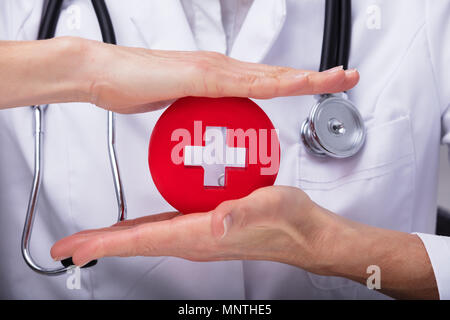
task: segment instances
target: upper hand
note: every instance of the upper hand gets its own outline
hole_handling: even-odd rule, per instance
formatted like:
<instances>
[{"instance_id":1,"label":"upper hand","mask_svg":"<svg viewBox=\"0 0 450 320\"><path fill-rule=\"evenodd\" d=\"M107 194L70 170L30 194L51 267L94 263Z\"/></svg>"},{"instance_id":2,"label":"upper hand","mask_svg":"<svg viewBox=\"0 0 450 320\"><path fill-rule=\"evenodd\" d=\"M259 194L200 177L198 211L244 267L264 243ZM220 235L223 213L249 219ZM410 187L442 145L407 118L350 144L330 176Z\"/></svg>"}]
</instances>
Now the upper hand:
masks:
<instances>
[{"instance_id":1,"label":"upper hand","mask_svg":"<svg viewBox=\"0 0 450 320\"><path fill-rule=\"evenodd\" d=\"M163 107L175 99L186 96L221 97L230 96L263 99L285 96L342 92L355 86L360 78L356 70L335 69L330 72L316 72L276 66L243 62L215 52L193 51L195 52L153 50L110 45L94 41L81 40L85 49L83 54L87 57L88 80L84 86L86 99L100 107L121 113L131 113L151 111Z\"/></svg>"}]
</instances>

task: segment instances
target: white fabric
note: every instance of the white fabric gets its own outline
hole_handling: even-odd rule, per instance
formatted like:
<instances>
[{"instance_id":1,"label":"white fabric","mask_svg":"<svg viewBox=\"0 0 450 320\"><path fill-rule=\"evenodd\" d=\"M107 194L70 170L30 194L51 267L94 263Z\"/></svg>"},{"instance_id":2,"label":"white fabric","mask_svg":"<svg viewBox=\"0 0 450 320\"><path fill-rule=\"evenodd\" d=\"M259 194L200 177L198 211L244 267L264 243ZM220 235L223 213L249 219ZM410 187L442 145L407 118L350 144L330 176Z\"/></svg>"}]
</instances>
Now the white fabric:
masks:
<instances>
[{"instance_id":1,"label":"white fabric","mask_svg":"<svg viewBox=\"0 0 450 320\"><path fill-rule=\"evenodd\" d=\"M199 49L200 50L216 51L225 54L229 52L249 10L254 0L210 0L206 1L198 0L181 0L188 21Z\"/></svg>"},{"instance_id":2,"label":"white fabric","mask_svg":"<svg viewBox=\"0 0 450 320\"><path fill-rule=\"evenodd\" d=\"M438 96L442 112L441 118L442 124L442 143L450 145L450 47L448 39L450 39L450 23L448 17L443 16L441 12L450 12L450 2L446 1L436 1L426 6L427 21L427 36L429 43L430 65L434 74L435 89ZM417 233L423 242L427 250L428 255L431 261L439 290L440 299L450 299L450 238L446 237L427 234Z\"/></svg>"},{"instance_id":3,"label":"white fabric","mask_svg":"<svg viewBox=\"0 0 450 320\"><path fill-rule=\"evenodd\" d=\"M186 14L186 16L193 32L199 50L205 50L226 53L227 46L226 37L221 18L221 8L220 1L216 0L211 1L193 0L186 1L182 1Z\"/></svg>"},{"instance_id":4,"label":"white fabric","mask_svg":"<svg viewBox=\"0 0 450 320\"><path fill-rule=\"evenodd\" d=\"M439 236L427 234L420 233L416 233L424 244L433 267L440 296L440 299L450 300L450 271L449 273L450 262L449 264L450 258L449 254L450 252L450 237Z\"/></svg>"},{"instance_id":5,"label":"white fabric","mask_svg":"<svg viewBox=\"0 0 450 320\"><path fill-rule=\"evenodd\" d=\"M222 19L227 40L227 53L229 53L236 38L239 33L247 15L250 8L254 1L255 0L221 0L222 15Z\"/></svg>"},{"instance_id":6,"label":"white fabric","mask_svg":"<svg viewBox=\"0 0 450 320\"><path fill-rule=\"evenodd\" d=\"M361 82L347 94L360 110L368 128L367 142L362 152L350 160L319 159L308 155L299 137L300 126L315 101L312 96L288 97L256 101L266 112L279 132L282 152L280 170L276 183L300 187L317 203L345 217L379 227L411 232L432 234L435 230L439 148L440 140L450 144L449 25L450 2L443 0L359 0L353 2L353 26L350 65L360 70ZM70 290L65 286L68 276L46 277L33 273L23 262L20 251L20 238L32 179L33 161L32 111L29 107L0 111L0 284L0 298L115 298L264 299L269 298L374 299L387 297L347 279L313 275L293 266L263 261L236 261L199 263L168 257L105 258L96 267L81 271L81 290ZM200 48L225 52L237 59L314 70L319 68L323 26L324 1L274 0L257 0L249 7L238 33L227 37L227 19L220 15L225 9L216 1L192 1L200 15L195 18L199 29L191 28L192 22L179 0L128 1L110 0L107 2L120 45L170 50L196 50ZM49 248L54 241L79 230L112 225L117 211L106 146L106 112L88 104L72 103L50 105L46 112L43 188L34 230L32 251L37 260L48 266L56 266L49 258ZM145 114L117 116L117 147L130 218L172 210L153 185L147 165L148 140L154 125L162 111ZM0 39L32 40L36 38L43 1L29 0L1 0L0 5ZM100 32L90 2L85 0L65 0L57 30L57 36L68 35L100 40ZM449 271L450 251L442 245L444 240L436 236L427 236L425 242L435 270L441 297L449 297L447 282ZM73 12L79 10L79 23L73 23Z\"/></svg>"}]
</instances>

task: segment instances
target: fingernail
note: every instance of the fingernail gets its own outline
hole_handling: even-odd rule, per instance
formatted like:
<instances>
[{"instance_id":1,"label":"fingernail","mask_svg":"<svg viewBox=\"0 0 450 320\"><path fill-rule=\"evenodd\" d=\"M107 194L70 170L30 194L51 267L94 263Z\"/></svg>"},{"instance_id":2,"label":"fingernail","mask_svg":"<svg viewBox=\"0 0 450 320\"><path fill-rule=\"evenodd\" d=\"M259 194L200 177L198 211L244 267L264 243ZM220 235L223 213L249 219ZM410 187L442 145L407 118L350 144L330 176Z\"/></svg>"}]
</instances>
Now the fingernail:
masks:
<instances>
[{"instance_id":1,"label":"fingernail","mask_svg":"<svg viewBox=\"0 0 450 320\"><path fill-rule=\"evenodd\" d=\"M81 268L85 266L85 265L89 263L89 261L86 262L74 264L78 267Z\"/></svg>"},{"instance_id":2,"label":"fingernail","mask_svg":"<svg viewBox=\"0 0 450 320\"><path fill-rule=\"evenodd\" d=\"M59 261L67 259L69 257L56 257L54 258L53 259L53 260L58 262Z\"/></svg>"},{"instance_id":3,"label":"fingernail","mask_svg":"<svg viewBox=\"0 0 450 320\"><path fill-rule=\"evenodd\" d=\"M346 70L345 73L346 75L350 75L357 72L357 69L348 69L350 70Z\"/></svg>"},{"instance_id":4,"label":"fingernail","mask_svg":"<svg viewBox=\"0 0 450 320\"><path fill-rule=\"evenodd\" d=\"M341 65L340 65L324 71L322 72L329 73L333 73L343 70L343 66Z\"/></svg>"},{"instance_id":5,"label":"fingernail","mask_svg":"<svg viewBox=\"0 0 450 320\"><path fill-rule=\"evenodd\" d=\"M224 218L223 222L224 228L224 232L221 237L221 239L224 238L231 226L232 221L231 214L229 214Z\"/></svg>"}]
</instances>

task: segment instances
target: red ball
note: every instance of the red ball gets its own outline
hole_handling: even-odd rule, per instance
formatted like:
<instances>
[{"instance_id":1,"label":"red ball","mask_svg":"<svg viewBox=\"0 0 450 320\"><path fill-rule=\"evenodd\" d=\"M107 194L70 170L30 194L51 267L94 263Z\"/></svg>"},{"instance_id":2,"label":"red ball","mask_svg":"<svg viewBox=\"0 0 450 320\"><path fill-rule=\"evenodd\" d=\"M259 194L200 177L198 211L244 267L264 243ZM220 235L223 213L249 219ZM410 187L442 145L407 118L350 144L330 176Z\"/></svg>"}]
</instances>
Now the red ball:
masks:
<instances>
[{"instance_id":1,"label":"red ball","mask_svg":"<svg viewBox=\"0 0 450 320\"><path fill-rule=\"evenodd\" d=\"M274 184L278 172L280 160L280 147L277 133L270 119L258 105L249 99L243 98L216 98L186 97L178 100L165 110L156 124L151 135L149 147L149 168L156 187L167 202L182 213L204 212L212 210L223 201L245 197L256 189Z\"/></svg>"}]
</instances>

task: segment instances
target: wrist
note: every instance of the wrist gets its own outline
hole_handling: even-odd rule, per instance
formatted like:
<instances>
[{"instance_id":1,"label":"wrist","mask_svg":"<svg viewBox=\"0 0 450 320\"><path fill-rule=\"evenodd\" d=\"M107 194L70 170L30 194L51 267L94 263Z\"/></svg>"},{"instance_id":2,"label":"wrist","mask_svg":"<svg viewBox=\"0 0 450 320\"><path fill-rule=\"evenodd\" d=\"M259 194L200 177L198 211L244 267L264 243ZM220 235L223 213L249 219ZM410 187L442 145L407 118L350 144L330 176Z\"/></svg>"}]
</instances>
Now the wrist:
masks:
<instances>
[{"instance_id":1,"label":"wrist","mask_svg":"<svg viewBox=\"0 0 450 320\"><path fill-rule=\"evenodd\" d=\"M316 230L313 237L310 238L309 248L313 254L313 259L314 263L309 271L317 274L331 276L340 276L343 268L347 268L346 264L354 260L355 254L355 246L358 246L361 237L360 224L344 218L322 207L315 205L311 211L317 221Z\"/></svg>"},{"instance_id":2,"label":"wrist","mask_svg":"<svg viewBox=\"0 0 450 320\"><path fill-rule=\"evenodd\" d=\"M329 236L323 236L324 242L323 247L325 252L319 253L320 261L312 272L323 275L344 277L358 282L362 284L366 283L373 271L372 266L377 267L380 272L381 292L397 298L410 298L421 297L434 298L438 296L436 283L432 267L422 242L416 235L407 233L374 227L351 221L329 212L330 221L324 230Z\"/></svg>"},{"instance_id":3,"label":"wrist","mask_svg":"<svg viewBox=\"0 0 450 320\"><path fill-rule=\"evenodd\" d=\"M369 265L366 259L371 257L370 249L376 241L377 237L372 234L374 228L351 221L339 216L335 215L334 224L327 230L331 235L328 239L327 247L332 248L329 252L326 261L327 263L323 267L322 271L324 275L345 277L350 278L356 275L366 276L366 270Z\"/></svg>"},{"instance_id":4,"label":"wrist","mask_svg":"<svg viewBox=\"0 0 450 320\"><path fill-rule=\"evenodd\" d=\"M62 37L47 40L33 41L14 41L8 42L0 41L0 55L4 58L0 66L4 74L8 76L8 80L0 89L0 108L5 108L34 105L43 105L53 103L76 102L88 102L90 88L93 78L93 65L90 61L95 41L71 37ZM14 91L14 95L9 94Z\"/></svg>"},{"instance_id":5,"label":"wrist","mask_svg":"<svg viewBox=\"0 0 450 320\"><path fill-rule=\"evenodd\" d=\"M324 216L322 225L320 250L317 250L318 254L317 264L312 272L323 275L345 277L353 280L362 282L368 277L367 268L372 265L382 265L384 260L390 257L391 251L386 247L385 242L387 238L392 238L393 242L397 232L392 231L378 228L356 222L345 218L320 207L315 210L319 212Z\"/></svg>"},{"instance_id":6,"label":"wrist","mask_svg":"<svg viewBox=\"0 0 450 320\"><path fill-rule=\"evenodd\" d=\"M99 45L95 41L74 37L59 37L51 40L53 45L53 51L56 58L57 65L52 69L55 75L54 80L60 82L54 85L58 86L58 102L91 102L90 92L94 78L94 61L93 57Z\"/></svg>"}]
</instances>

